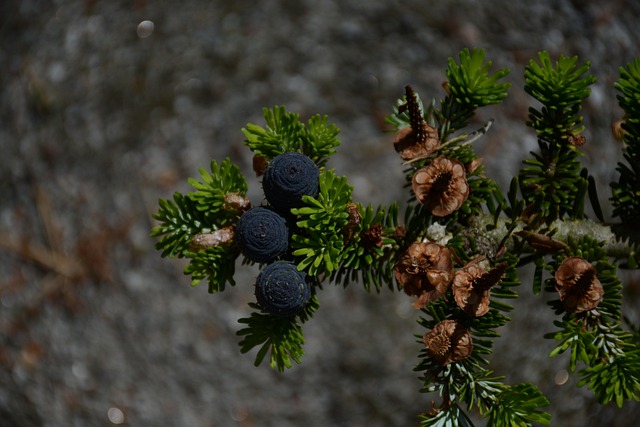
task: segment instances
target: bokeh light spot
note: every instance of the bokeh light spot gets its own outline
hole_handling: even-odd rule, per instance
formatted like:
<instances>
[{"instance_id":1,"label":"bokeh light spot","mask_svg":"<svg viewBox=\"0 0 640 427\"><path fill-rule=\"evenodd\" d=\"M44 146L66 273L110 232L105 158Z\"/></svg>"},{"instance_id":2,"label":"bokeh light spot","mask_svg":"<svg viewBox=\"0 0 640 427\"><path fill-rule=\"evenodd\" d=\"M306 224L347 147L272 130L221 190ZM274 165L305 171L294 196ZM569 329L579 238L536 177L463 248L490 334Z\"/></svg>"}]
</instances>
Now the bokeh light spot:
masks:
<instances>
[{"instance_id":1,"label":"bokeh light spot","mask_svg":"<svg viewBox=\"0 0 640 427\"><path fill-rule=\"evenodd\" d=\"M116 424L123 424L125 421L125 417L123 411L118 408L114 407L110 407L107 412L107 415L111 423Z\"/></svg>"},{"instance_id":2,"label":"bokeh light spot","mask_svg":"<svg viewBox=\"0 0 640 427\"><path fill-rule=\"evenodd\" d=\"M567 370L563 369L559 371L558 371L555 376L555 384L561 386L559 385L563 385L568 381L569 377L569 374Z\"/></svg>"},{"instance_id":3,"label":"bokeh light spot","mask_svg":"<svg viewBox=\"0 0 640 427\"><path fill-rule=\"evenodd\" d=\"M154 28L155 27L153 22L148 20L143 20L145 21L140 22L137 27L137 34L139 38L146 38L152 35Z\"/></svg>"}]
</instances>

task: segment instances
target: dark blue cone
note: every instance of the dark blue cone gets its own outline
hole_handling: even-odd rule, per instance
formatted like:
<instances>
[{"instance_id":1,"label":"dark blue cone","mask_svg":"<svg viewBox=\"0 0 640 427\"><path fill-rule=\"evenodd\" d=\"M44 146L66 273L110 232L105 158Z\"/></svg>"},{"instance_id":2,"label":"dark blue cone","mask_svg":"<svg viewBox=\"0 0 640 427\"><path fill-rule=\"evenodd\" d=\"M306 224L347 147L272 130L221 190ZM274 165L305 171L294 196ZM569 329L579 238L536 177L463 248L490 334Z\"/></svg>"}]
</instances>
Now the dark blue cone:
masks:
<instances>
[{"instance_id":1,"label":"dark blue cone","mask_svg":"<svg viewBox=\"0 0 640 427\"><path fill-rule=\"evenodd\" d=\"M256 207L247 211L241 216L236 225L235 237L238 245L243 254L254 262L264 263L272 261L285 254L288 248L289 236L289 231L285 219L276 212L268 208L262 207Z\"/></svg>"},{"instance_id":2,"label":"dark blue cone","mask_svg":"<svg viewBox=\"0 0 640 427\"><path fill-rule=\"evenodd\" d=\"M308 157L300 153L294 152L287 152L272 159L265 171L262 184L265 196L270 204L275 208L280 211L288 214L291 208L301 207L301 199L303 195L317 196L319 189L319 170L315 163Z\"/></svg>"},{"instance_id":3,"label":"dark blue cone","mask_svg":"<svg viewBox=\"0 0 640 427\"><path fill-rule=\"evenodd\" d=\"M293 316L303 309L311 297L311 288L306 279L306 274L303 272L299 272L293 263L284 261L277 261L264 267L258 276L256 284L255 295L260 306L266 311L276 316L287 317Z\"/></svg>"}]
</instances>

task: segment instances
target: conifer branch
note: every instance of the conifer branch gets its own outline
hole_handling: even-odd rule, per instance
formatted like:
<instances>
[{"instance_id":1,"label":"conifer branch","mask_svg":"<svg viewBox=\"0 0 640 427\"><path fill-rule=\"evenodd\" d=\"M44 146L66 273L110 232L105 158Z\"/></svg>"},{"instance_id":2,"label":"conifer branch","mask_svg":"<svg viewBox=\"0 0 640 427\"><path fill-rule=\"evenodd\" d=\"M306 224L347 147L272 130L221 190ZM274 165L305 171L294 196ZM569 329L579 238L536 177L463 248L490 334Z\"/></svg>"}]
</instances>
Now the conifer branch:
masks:
<instances>
[{"instance_id":1,"label":"conifer branch","mask_svg":"<svg viewBox=\"0 0 640 427\"><path fill-rule=\"evenodd\" d=\"M494 341L508 325L521 282L518 267L531 262L536 269L528 283L536 296L547 291L556 318L545 337L556 341L551 357L567 357L569 370L581 376L578 386L586 386L600 403L640 401L640 328L629 323L622 313L623 294L618 268L640 268L637 246L640 236L640 112L640 58L619 69L618 100L625 113L619 134L625 142L625 163L618 164L619 180L611 185L616 225L605 224L595 189L595 178L578 162L585 139L581 107L596 79L589 74L589 63L561 55L555 62L543 51L525 69L525 91L543 105L538 109L531 106L527 123L537 135L539 149L526 159L506 192L487 176L473 144L488 131L492 121L472 132L466 129L477 109L504 101L508 91L507 68L493 73L484 49L463 50L447 63L444 98L424 104L410 85L387 119L396 131L393 147L402 160L410 196L401 219L399 205L373 207L352 200L352 185L325 165L339 145L338 128L322 115L314 115L305 123L283 106L263 109L265 125L249 123L242 129L247 147L262 161L264 205L252 208L246 196L247 185L239 169L227 159L187 181L195 191L160 200L151 234L162 257L185 257L191 262L184 268L193 286L206 279L210 293L223 292L227 283L234 285L235 261L241 253L246 261L260 263L260 272L252 289L256 299L249 317L239 320L240 353L256 350L256 367L268 358L270 367L282 371L302 361L304 340L302 327L319 308L317 295L324 281L346 284L360 281L366 291L404 291L420 311L418 323L423 330L417 337L421 348L415 369L423 383L421 391L438 397L420 417L420 426L471 426L470 411L475 411L493 426L550 425L550 415L543 410L552 403L532 384L509 385L489 368ZM597 220L585 217L586 195L593 206Z\"/></svg>"}]
</instances>

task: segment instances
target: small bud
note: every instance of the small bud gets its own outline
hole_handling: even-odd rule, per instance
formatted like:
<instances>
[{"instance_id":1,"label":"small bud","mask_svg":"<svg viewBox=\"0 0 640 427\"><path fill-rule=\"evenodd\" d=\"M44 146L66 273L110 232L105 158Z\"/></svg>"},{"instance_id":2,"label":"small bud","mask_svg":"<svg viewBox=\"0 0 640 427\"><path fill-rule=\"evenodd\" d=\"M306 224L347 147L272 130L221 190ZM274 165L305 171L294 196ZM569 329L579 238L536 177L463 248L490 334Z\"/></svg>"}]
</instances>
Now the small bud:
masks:
<instances>
[{"instance_id":1,"label":"small bud","mask_svg":"<svg viewBox=\"0 0 640 427\"><path fill-rule=\"evenodd\" d=\"M402 256L394 267L395 278L407 294L418 298L412 305L417 309L424 308L431 302L443 296L449 287L453 278L454 270L449 249L436 243L426 242L414 242Z\"/></svg>"},{"instance_id":2,"label":"small bud","mask_svg":"<svg viewBox=\"0 0 640 427\"><path fill-rule=\"evenodd\" d=\"M285 219L276 212L266 207L255 207L244 213L237 222L235 235L236 241L240 249L245 256L255 262L263 263L272 261L286 253L288 249L289 235L288 227Z\"/></svg>"},{"instance_id":3,"label":"small bud","mask_svg":"<svg viewBox=\"0 0 640 427\"><path fill-rule=\"evenodd\" d=\"M242 195L238 193L228 193L224 195L224 201L222 205L222 209L226 211L234 212L240 214L244 212L250 208L250 200Z\"/></svg>"},{"instance_id":4,"label":"small bud","mask_svg":"<svg viewBox=\"0 0 640 427\"><path fill-rule=\"evenodd\" d=\"M624 122L624 118L616 121L612 124L611 129L612 134L616 140L621 141L623 141L626 133L622 126Z\"/></svg>"},{"instance_id":5,"label":"small bud","mask_svg":"<svg viewBox=\"0 0 640 427\"><path fill-rule=\"evenodd\" d=\"M428 355L437 363L444 366L467 358L472 354L473 346L473 342L470 334L467 328L462 327L459 322L452 320L444 320L439 323L429 332L424 335L423 339Z\"/></svg>"},{"instance_id":6,"label":"small bud","mask_svg":"<svg viewBox=\"0 0 640 427\"><path fill-rule=\"evenodd\" d=\"M196 251L203 250L225 244L229 244L234 238L234 226L229 226L210 232L212 233L199 233L194 236L193 237L190 242L189 247L192 251Z\"/></svg>"},{"instance_id":7,"label":"small bud","mask_svg":"<svg viewBox=\"0 0 640 427\"><path fill-rule=\"evenodd\" d=\"M347 205L347 209L348 219L343 231L344 231L345 241L348 243L353 237L356 231L359 226L361 221L361 216L357 204L350 201Z\"/></svg>"},{"instance_id":8,"label":"small bud","mask_svg":"<svg viewBox=\"0 0 640 427\"><path fill-rule=\"evenodd\" d=\"M439 157L425 167L417 171L414 175L412 181L412 187L417 199L421 203L435 216L441 217L449 215L459 209L467 198L469 194L469 186L466 177L466 171L464 165L456 160L443 157Z\"/></svg>"},{"instance_id":9,"label":"small bud","mask_svg":"<svg viewBox=\"0 0 640 427\"><path fill-rule=\"evenodd\" d=\"M396 240L402 240L405 238L406 234L406 227L403 225L399 225L394 228L394 234L391 236Z\"/></svg>"},{"instance_id":10,"label":"small bud","mask_svg":"<svg viewBox=\"0 0 640 427\"><path fill-rule=\"evenodd\" d=\"M285 317L294 316L304 308L311 296L311 288L306 279L306 274L297 270L296 266L293 263L284 261L276 261L276 262L266 265L259 274L256 282L255 295L260 306L266 311L276 316Z\"/></svg>"},{"instance_id":11,"label":"small bud","mask_svg":"<svg viewBox=\"0 0 640 427\"><path fill-rule=\"evenodd\" d=\"M569 257L564 260L555 272L556 289L565 308L568 312L577 313L591 310L597 307L604 297L604 292L603 287L597 276L596 270L591 263L580 257Z\"/></svg>"},{"instance_id":12,"label":"small bud","mask_svg":"<svg viewBox=\"0 0 640 427\"><path fill-rule=\"evenodd\" d=\"M572 145L576 147L580 147L586 143L586 139L584 135L574 135L572 134L567 137L567 141Z\"/></svg>"},{"instance_id":13,"label":"small bud","mask_svg":"<svg viewBox=\"0 0 640 427\"><path fill-rule=\"evenodd\" d=\"M362 244L365 248L370 249L375 247L380 248L383 244L382 236L383 236L382 228L382 224L372 224L368 230L363 233L361 238Z\"/></svg>"},{"instance_id":14,"label":"small bud","mask_svg":"<svg viewBox=\"0 0 640 427\"><path fill-rule=\"evenodd\" d=\"M263 175L269 163L268 159L262 155L256 154L253 156L252 165L253 169L256 174L257 178Z\"/></svg>"}]
</instances>

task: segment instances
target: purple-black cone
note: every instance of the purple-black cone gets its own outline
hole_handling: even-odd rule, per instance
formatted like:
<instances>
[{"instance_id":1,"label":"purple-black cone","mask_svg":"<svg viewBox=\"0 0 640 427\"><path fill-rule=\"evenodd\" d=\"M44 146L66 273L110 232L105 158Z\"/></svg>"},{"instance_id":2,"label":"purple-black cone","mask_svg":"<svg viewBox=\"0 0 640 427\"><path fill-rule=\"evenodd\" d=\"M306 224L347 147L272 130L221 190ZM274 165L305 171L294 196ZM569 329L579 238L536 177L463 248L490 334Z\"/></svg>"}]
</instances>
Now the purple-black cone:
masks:
<instances>
[{"instance_id":1,"label":"purple-black cone","mask_svg":"<svg viewBox=\"0 0 640 427\"><path fill-rule=\"evenodd\" d=\"M300 153L294 152L286 152L272 159L265 171L262 183L265 196L268 202L275 208L280 211L288 214L291 208L300 207L302 204L301 199L303 195L317 196L319 189L319 171L317 165L308 157Z\"/></svg>"},{"instance_id":2,"label":"purple-black cone","mask_svg":"<svg viewBox=\"0 0 640 427\"><path fill-rule=\"evenodd\" d=\"M255 262L265 263L273 261L287 252L289 239L289 230L285 219L276 212L271 209L263 207L256 207L247 211L241 216L236 225L235 235L236 241L240 249L245 256Z\"/></svg>"},{"instance_id":3,"label":"purple-black cone","mask_svg":"<svg viewBox=\"0 0 640 427\"><path fill-rule=\"evenodd\" d=\"M293 263L285 261L278 261L264 266L257 279L255 291L256 298L260 306L266 311L274 315L284 317L294 316L305 307L311 296L311 288L306 279L306 274L303 272L299 272Z\"/></svg>"}]
</instances>

